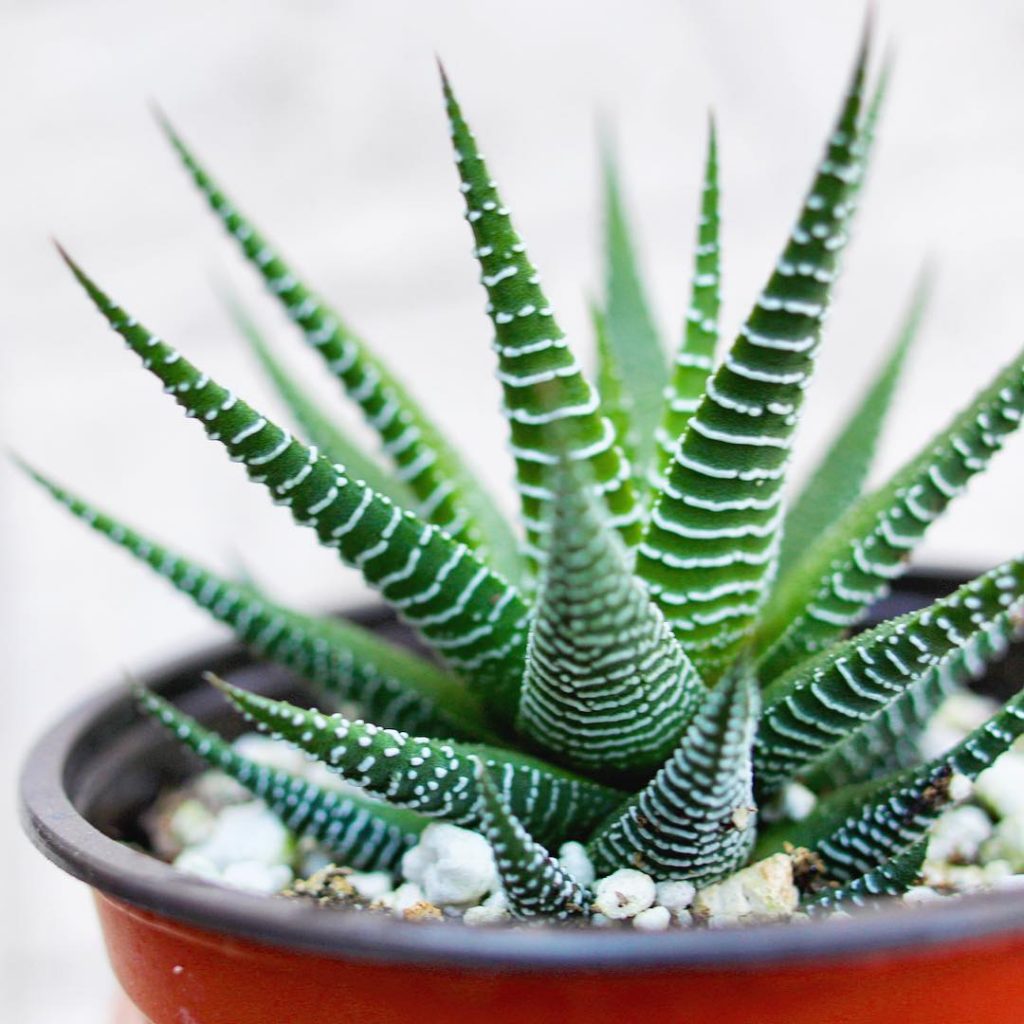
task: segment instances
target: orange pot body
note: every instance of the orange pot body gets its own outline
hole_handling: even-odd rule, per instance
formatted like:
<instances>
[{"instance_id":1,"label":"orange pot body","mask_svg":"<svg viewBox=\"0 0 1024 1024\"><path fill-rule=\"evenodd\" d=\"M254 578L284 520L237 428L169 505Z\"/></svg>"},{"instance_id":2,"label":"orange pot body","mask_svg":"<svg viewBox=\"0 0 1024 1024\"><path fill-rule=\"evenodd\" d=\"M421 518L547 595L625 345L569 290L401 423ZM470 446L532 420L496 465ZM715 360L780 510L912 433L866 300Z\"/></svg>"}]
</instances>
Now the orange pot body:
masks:
<instances>
[{"instance_id":1,"label":"orange pot body","mask_svg":"<svg viewBox=\"0 0 1024 1024\"><path fill-rule=\"evenodd\" d=\"M536 1024L975 1024L1022 1024L1024 1020L1024 935L957 943L914 952L894 952L790 965L737 969L612 970L560 972L467 969L455 964L415 966L319 956L248 942L174 922L97 893L96 898L111 963L126 993L153 1024Z\"/></svg>"}]
</instances>

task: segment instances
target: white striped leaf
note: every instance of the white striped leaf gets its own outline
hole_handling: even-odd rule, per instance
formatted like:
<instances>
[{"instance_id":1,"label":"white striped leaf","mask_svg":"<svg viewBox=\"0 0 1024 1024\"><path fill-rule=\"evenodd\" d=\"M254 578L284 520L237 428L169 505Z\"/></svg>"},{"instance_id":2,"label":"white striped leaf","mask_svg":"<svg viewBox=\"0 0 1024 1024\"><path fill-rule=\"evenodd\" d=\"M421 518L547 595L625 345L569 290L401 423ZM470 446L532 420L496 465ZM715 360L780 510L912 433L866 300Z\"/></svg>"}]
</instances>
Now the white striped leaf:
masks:
<instances>
[{"instance_id":1,"label":"white striped leaf","mask_svg":"<svg viewBox=\"0 0 1024 1024\"><path fill-rule=\"evenodd\" d=\"M332 714L264 697L209 677L247 718L272 737L287 740L369 794L428 817L471 828L479 827L480 792L474 768L475 759L482 760L512 811L540 842L555 844L588 832L625 800L627 795L522 754L482 745L421 737Z\"/></svg>"},{"instance_id":2,"label":"white striped leaf","mask_svg":"<svg viewBox=\"0 0 1024 1024\"><path fill-rule=\"evenodd\" d=\"M481 739L493 738L478 705L458 681L423 660L382 641L372 632L348 621L309 616L276 603L250 585L225 578L140 533L68 491L26 465L24 469L75 517L151 568L210 615L231 628L238 639L254 653L291 670L337 700L356 703L374 720L399 729Z\"/></svg>"},{"instance_id":3,"label":"white striped leaf","mask_svg":"<svg viewBox=\"0 0 1024 1024\"><path fill-rule=\"evenodd\" d=\"M747 641L771 586L780 538L783 491L793 438L805 391L813 371L822 325L845 244L863 155L858 131L867 47L865 42L827 149L793 231L766 286L728 355L709 381L704 396L678 446L638 555L638 570L669 619L677 635L705 677L712 677L730 663Z\"/></svg>"},{"instance_id":4,"label":"white striped leaf","mask_svg":"<svg viewBox=\"0 0 1024 1024\"><path fill-rule=\"evenodd\" d=\"M764 652L757 667L762 680L770 680L821 649L861 620L869 607L887 593L892 581L904 572L912 552L931 525L965 489L970 479L986 468L991 457L1001 449L1007 437L1020 427L1024 406L1024 356L1023 352L947 426L884 485L858 501L792 571L787 581L773 597L759 624L759 640Z\"/></svg>"},{"instance_id":5,"label":"white striped leaf","mask_svg":"<svg viewBox=\"0 0 1024 1024\"><path fill-rule=\"evenodd\" d=\"M486 550L495 563L513 581L519 577L519 564L511 531L492 500L462 464L457 453L403 385L332 308L301 281L293 269L249 220L242 215L164 116L159 117L162 128L200 192L267 287L363 413L369 426L379 435L384 453L394 465L397 479L416 496L415 511L426 521L442 526L449 534L475 548Z\"/></svg>"},{"instance_id":6,"label":"white striped leaf","mask_svg":"<svg viewBox=\"0 0 1024 1024\"><path fill-rule=\"evenodd\" d=\"M655 497L663 491L665 477L691 417L701 403L714 363L719 337L719 317L721 301L720 225L717 145L714 121L709 118L707 151L691 282L691 296L682 338L674 359L669 383L665 393L662 417L655 435L658 447L656 469L651 478Z\"/></svg>"},{"instance_id":7,"label":"white striped leaf","mask_svg":"<svg viewBox=\"0 0 1024 1024\"><path fill-rule=\"evenodd\" d=\"M515 716L525 657L527 608L513 587L482 564L466 545L455 542L445 531L396 506L319 453L299 441L208 376L112 302L66 255L70 268L101 313L192 420L197 420L211 439L220 442L234 461L242 462L251 480L265 485L277 503L287 506L296 522L313 528L323 546L334 549L345 563L355 567L446 662L465 676L489 710L508 720Z\"/></svg>"},{"instance_id":8,"label":"white striped leaf","mask_svg":"<svg viewBox=\"0 0 1024 1024\"><path fill-rule=\"evenodd\" d=\"M1024 596L1024 558L1002 564L926 608L882 624L823 653L820 657L789 672L766 689L755 754L759 794L767 797L793 778L825 767L841 748L878 722L892 705L968 644L996 629L1009 633L1020 617Z\"/></svg>"},{"instance_id":9,"label":"white striped leaf","mask_svg":"<svg viewBox=\"0 0 1024 1024\"><path fill-rule=\"evenodd\" d=\"M701 885L716 881L743 866L755 842L756 811L752 788L752 748L759 706L758 689L751 675L740 668L727 675L711 693L663 768L615 817L604 824L587 846L599 876L623 866L635 867L659 879L690 879Z\"/></svg>"},{"instance_id":10,"label":"white striped leaf","mask_svg":"<svg viewBox=\"0 0 1024 1024\"><path fill-rule=\"evenodd\" d=\"M519 921L543 918L556 920L589 915L592 897L525 828L509 807L498 788L491 779L482 760L475 758L476 783L480 798L478 810L479 830L489 842L494 854L495 863L511 916Z\"/></svg>"},{"instance_id":11,"label":"white striped leaf","mask_svg":"<svg viewBox=\"0 0 1024 1024\"><path fill-rule=\"evenodd\" d=\"M547 510L552 498L549 478L552 466L561 458L552 433L565 437L573 459L590 465L592 486L603 495L613 524L631 545L640 537L642 509L634 489L629 464L617 443L613 425L601 413L599 395L589 384L554 317L553 311L479 150L449 84L443 76L443 86L467 217L476 245L474 252L482 271L481 281L488 295L488 313L494 328L499 377L504 397L503 411L509 423L528 554L535 563L542 565L546 552Z\"/></svg>"},{"instance_id":12,"label":"white striped leaf","mask_svg":"<svg viewBox=\"0 0 1024 1024\"><path fill-rule=\"evenodd\" d=\"M277 768L257 763L241 755L224 739L152 692L140 689L137 697L141 707L169 730L177 739L200 757L212 768L223 772L243 785L256 797L263 800L284 825L296 834L313 839L340 862L359 871L398 870L404 852L415 845L427 821L414 813L358 794L325 788L307 779Z\"/></svg>"},{"instance_id":13,"label":"white striped leaf","mask_svg":"<svg viewBox=\"0 0 1024 1024\"><path fill-rule=\"evenodd\" d=\"M672 753L683 730L708 692L641 582L632 574L627 553L616 534L608 527L580 472L564 463L555 479L550 548L531 628L519 712L519 728L556 759L583 771L607 777L647 778Z\"/></svg>"}]
</instances>

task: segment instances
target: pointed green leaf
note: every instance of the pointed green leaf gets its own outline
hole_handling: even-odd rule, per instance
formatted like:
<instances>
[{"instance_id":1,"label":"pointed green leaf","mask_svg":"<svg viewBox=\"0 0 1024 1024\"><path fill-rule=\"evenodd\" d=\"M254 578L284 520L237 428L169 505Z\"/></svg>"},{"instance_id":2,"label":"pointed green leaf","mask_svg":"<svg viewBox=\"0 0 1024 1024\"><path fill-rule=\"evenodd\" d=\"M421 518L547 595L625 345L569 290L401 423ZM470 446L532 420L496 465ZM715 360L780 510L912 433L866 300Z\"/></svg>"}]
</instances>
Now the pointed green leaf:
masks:
<instances>
[{"instance_id":1,"label":"pointed green leaf","mask_svg":"<svg viewBox=\"0 0 1024 1024\"><path fill-rule=\"evenodd\" d=\"M604 241L605 307L608 345L621 371L623 384L634 412L636 431L639 441L637 466L642 469L653 456L653 440L663 393L668 377L665 355L643 286L633 238L624 204L618 170L611 145L606 141L602 148L604 184Z\"/></svg>"},{"instance_id":2,"label":"pointed green leaf","mask_svg":"<svg viewBox=\"0 0 1024 1024\"><path fill-rule=\"evenodd\" d=\"M791 779L822 769L827 771L834 758L842 758L851 740L876 723L898 699L923 681L949 657L957 655L963 647L996 628L1008 634L1019 624L1024 598L1024 559L1015 559L997 567L926 608L887 622L831 649L809 663L799 666L767 688L755 751L755 766L760 796L768 797Z\"/></svg>"},{"instance_id":3,"label":"pointed green leaf","mask_svg":"<svg viewBox=\"0 0 1024 1024\"><path fill-rule=\"evenodd\" d=\"M400 731L303 708L251 693L211 678L243 714L265 732L296 745L352 783L395 805L470 828L478 828L480 793L473 766L474 758L480 758L499 783L502 795L513 812L540 842L553 844L588 833L626 798L625 794L574 775L530 757L497 748L412 736Z\"/></svg>"},{"instance_id":4,"label":"pointed green leaf","mask_svg":"<svg viewBox=\"0 0 1024 1024\"><path fill-rule=\"evenodd\" d=\"M499 877L512 917L521 920L541 918L560 919L589 915L591 897L587 890L568 874L548 851L532 837L512 811L490 777L481 759L474 757L476 782L480 797L478 812L481 832L491 844Z\"/></svg>"},{"instance_id":5,"label":"pointed green leaf","mask_svg":"<svg viewBox=\"0 0 1024 1024\"><path fill-rule=\"evenodd\" d=\"M761 678L768 681L822 648L861 619L869 607L887 593L891 581L903 573L912 552L929 527L964 490L971 477L982 471L1010 434L1019 428L1024 410L1024 356L1023 352L944 430L931 439L920 452L879 489L859 500L809 553L794 568L765 611L758 633L764 653L757 668Z\"/></svg>"},{"instance_id":6,"label":"pointed green leaf","mask_svg":"<svg viewBox=\"0 0 1024 1024\"><path fill-rule=\"evenodd\" d=\"M622 374L608 337L607 316L598 306L591 305L591 319L594 332L597 361L597 386L602 414L613 424L617 443L635 471L638 464L636 460L638 440L638 435L633 421L634 407L632 400L625 388Z\"/></svg>"},{"instance_id":7,"label":"pointed green leaf","mask_svg":"<svg viewBox=\"0 0 1024 1024\"><path fill-rule=\"evenodd\" d=\"M219 575L129 527L22 463L28 474L81 521L151 568L218 621L230 626L239 640L256 654L293 671L337 699L356 703L376 720L397 728L470 738L493 738L477 703L456 680L425 661L380 640L374 633L348 621L305 615L274 602L254 587Z\"/></svg>"},{"instance_id":8,"label":"pointed green leaf","mask_svg":"<svg viewBox=\"0 0 1024 1024\"><path fill-rule=\"evenodd\" d=\"M624 776L646 778L672 753L684 729L708 692L641 582L633 574L619 537L607 526L581 474L567 463L554 479L555 503L552 512L551 545L531 629L519 713L519 727L558 760L586 772L613 778Z\"/></svg>"},{"instance_id":9,"label":"pointed green leaf","mask_svg":"<svg viewBox=\"0 0 1024 1024\"><path fill-rule=\"evenodd\" d=\"M922 277L888 357L858 405L808 477L808 481L786 515L779 561L779 574L781 581L798 561L859 497L870 468L881 432L909 349L917 336L928 292L928 280Z\"/></svg>"},{"instance_id":10,"label":"pointed green leaf","mask_svg":"<svg viewBox=\"0 0 1024 1024\"><path fill-rule=\"evenodd\" d=\"M759 705L758 688L749 673L741 669L727 675L707 699L670 758L656 776L616 817L605 824L587 846L599 876L621 867L635 867L657 878L690 879L700 884L716 881L742 866L754 845L756 812L752 790L752 747Z\"/></svg>"},{"instance_id":11,"label":"pointed green leaf","mask_svg":"<svg viewBox=\"0 0 1024 1024\"><path fill-rule=\"evenodd\" d=\"M631 545L639 538L642 510L634 490L629 464L615 442L615 427L600 414L598 394L591 388L555 319L539 280L461 112L447 79L442 81L463 195L488 298L488 313L494 326L499 378L503 389L505 414L509 421L529 556L540 565L545 558L546 509L553 498L549 483L550 467L560 460L551 435L553 427L566 437L574 459L590 464L594 487L604 496L613 524Z\"/></svg>"},{"instance_id":12,"label":"pointed green leaf","mask_svg":"<svg viewBox=\"0 0 1024 1024\"><path fill-rule=\"evenodd\" d=\"M252 319L233 297L229 302L229 310L240 332L246 340L264 371L302 431L304 439L313 444L329 459L346 467L350 474L405 507L416 507L416 498L408 488L386 472L356 444L346 436L333 420L316 402L275 355Z\"/></svg>"},{"instance_id":13,"label":"pointed green leaf","mask_svg":"<svg viewBox=\"0 0 1024 1024\"><path fill-rule=\"evenodd\" d=\"M881 777L920 762L920 738L930 722L948 696L971 680L980 678L990 662L1002 656L1019 631L1019 616L1009 614L996 617L991 623L966 637L961 647L951 653L887 706L882 713L835 747L833 751L804 774L804 783L819 793Z\"/></svg>"},{"instance_id":14,"label":"pointed green leaf","mask_svg":"<svg viewBox=\"0 0 1024 1024\"><path fill-rule=\"evenodd\" d=\"M307 779L279 769L256 763L242 756L221 737L152 692L140 690L137 698L143 709L164 725L175 737L198 755L212 768L222 771L243 785L256 797L265 801L270 810L292 831L315 840L341 863L357 870L397 870L404 852L416 843L427 821L412 812L352 793L325 788Z\"/></svg>"},{"instance_id":15,"label":"pointed green leaf","mask_svg":"<svg viewBox=\"0 0 1024 1024\"><path fill-rule=\"evenodd\" d=\"M334 310L308 288L251 222L240 213L166 119L160 116L161 126L202 195L266 285L361 410L381 440L384 453L394 463L397 479L417 497L416 511L424 520L443 527L450 535L473 548L484 548L500 569L514 581L520 573L513 534L490 497L461 463L459 456L407 390Z\"/></svg>"},{"instance_id":16,"label":"pointed green leaf","mask_svg":"<svg viewBox=\"0 0 1024 1024\"><path fill-rule=\"evenodd\" d=\"M1024 689L1004 705L1000 711L945 754L887 779L844 789L820 802L811 815L802 821L773 828L760 838L758 855L774 852L786 842L812 850L821 857L829 879L843 883L873 870L922 837L950 800L950 780L955 773L973 780L1024 735Z\"/></svg>"},{"instance_id":17,"label":"pointed green leaf","mask_svg":"<svg viewBox=\"0 0 1024 1024\"><path fill-rule=\"evenodd\" d=\"M662 418L656 433L658 447L656 472L652 475L656 496L664 488L664 480L691 417L700 405L713 367L719 336L719 317L721 300L720 229L717 144L713 119L709 119L708 142L691 287L691 297L682 340L674 358L671 376L663 405Z\"/></svg>"},{"instance_id":18,"label":"pointed green leaf","mask_svg":"<svg viewBox=\"0 0 1024 1024\"><path fill-rule=\"evenodd\" d=\"M796 423L815 360L821 328L846 240L853 188L861 169L856 145L867 47L865 42L827 150L783 254L728 356L708 382L707 390L678 447L638 555L638 570L704 677L713 677L737 655L749 636L772 583L780 536L783 489Z\"/></svg>"},{"instance_id":19,"label":"pointed green leaf","mask_svg":"<svg viewBox=\"0 0 1024 1024\"><path fill-rule=\"evenodd\" d=\"M353 566L452 667L459 671L489 709L508 720L516 714L526 647L527 609L515 589L481 563L464 544L459 544L437 526L429 525L346 474L344 469L300 442L201 371L112 302L69 258L68 264L98 309L191 418L200 423L210 438L222 443L233 460L242 463L251 479L266 486L276 501L288 507L296 522L312 527L323 545L335 549L345 563Z\"/></svg>"},{"instance_id":20,"label":"pointed green leaf","mask_svg":"<svg viewBox=\"0 0 1024 1024\"><path fill-rule=\"evenodd\" d=\"M852 907L883 906L877 902L880 898L900 896L919 883L928 845L926 838L910 845L904 850L870 871L837 888L827 888L803 903L802 909L812 915L837 909Z\"/></svg>"}]
</instances>

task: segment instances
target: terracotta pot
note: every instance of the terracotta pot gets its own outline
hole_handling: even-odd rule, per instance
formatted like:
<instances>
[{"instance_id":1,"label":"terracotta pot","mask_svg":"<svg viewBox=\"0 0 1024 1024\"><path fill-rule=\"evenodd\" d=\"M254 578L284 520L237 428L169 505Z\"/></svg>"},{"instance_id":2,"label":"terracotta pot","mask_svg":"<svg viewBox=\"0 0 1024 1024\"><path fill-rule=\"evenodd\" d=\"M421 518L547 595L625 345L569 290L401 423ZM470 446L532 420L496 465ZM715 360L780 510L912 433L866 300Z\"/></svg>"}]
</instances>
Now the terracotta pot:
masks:
<instances>
[{"instance_id":1,"label":"terracotta pot","mask_svg":"<svg viewBox=\"0 0 1024 1024\"><path fill-rule=\"evenodd\" d=\"M161 787L193 772L197 764L153 723L138 716L126 686L105 691L70 714L39 741L27 760L22 779L23 819L29 835L51 860L93 887L111 962L125 992L153 1024L424 1024L479 1021L488 1024L856 1024L1019 1024L1024 1018L1024 892L983 895L908 910L896 907L852 919L718 931L629 932L477 929L326 911L308 904L247 894L183 875L124 842L140 838L137 817ZM199 677L211 667L240 684L272 695L297 696L295 684L282 672L253 664L236 648L223 648L149 676L148 684L209 724L237 732L238 720ZM920 604L960 582L947 576L910 577L880 612L886 617ZM1018 650L983 681L987 689L1002 694L1017 688L1024 657ZM385 612L373 611L351 616L405 643L409 638Z\"/></svg>"}]
</instances>

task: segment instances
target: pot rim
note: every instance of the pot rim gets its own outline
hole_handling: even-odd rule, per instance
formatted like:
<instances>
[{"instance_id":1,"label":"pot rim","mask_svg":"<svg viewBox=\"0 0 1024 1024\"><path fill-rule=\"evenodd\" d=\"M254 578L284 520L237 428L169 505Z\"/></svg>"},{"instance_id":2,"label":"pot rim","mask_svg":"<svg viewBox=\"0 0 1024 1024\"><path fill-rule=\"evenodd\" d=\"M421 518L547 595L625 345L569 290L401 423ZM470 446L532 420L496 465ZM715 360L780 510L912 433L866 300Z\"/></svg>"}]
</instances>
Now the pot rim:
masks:
<instances>
[{"instance_id":1,"label":"pot rim","mask_svg":"<svg viewBox=\"0 0 1024 1024\"><path fill-rule=\"evenodd\" d=\"M675 930L655 934L618 930L464 928L445 923L412 923L369 914L331 912L310 903L248 893L186 875L163 862L105 835L76 809L68 793L68 758L93 726L130 697L131 686L125 683L104 689L74 707L36 741L26 758L20 778L21 822L30 839L45 856L68 873L105 894L166 919L269 946L339 959L499 970L593 971L612 967L627 970L693 968L738 970L898 951L912 952L937 946L1020 932L1024 926L1024 889L963 896L910 909L898 905L837 920L813 920L798 926L763 924L716 930ZM155 689L220 664L239 661L240 646L226 643L189 655L141 677ZM381 607L361 609L347 616L367 626L382 623L389 614ZM941 578L932 572L918 577L926 587Z\"/></svg>"}]
</instances>

